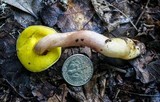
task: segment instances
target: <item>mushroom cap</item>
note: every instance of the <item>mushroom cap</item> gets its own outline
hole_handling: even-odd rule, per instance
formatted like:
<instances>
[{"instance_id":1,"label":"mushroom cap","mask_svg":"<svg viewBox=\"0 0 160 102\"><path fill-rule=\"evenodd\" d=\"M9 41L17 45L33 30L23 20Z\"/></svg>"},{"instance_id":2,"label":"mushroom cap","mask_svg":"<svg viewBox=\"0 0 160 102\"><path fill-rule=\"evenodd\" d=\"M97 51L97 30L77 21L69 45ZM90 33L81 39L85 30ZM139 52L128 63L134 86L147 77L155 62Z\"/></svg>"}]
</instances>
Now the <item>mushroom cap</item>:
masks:
<instances>
[{"instance_id":1,"label":"mushroom cap","mask_svg":"<svg viewBox=\"0 0 160 102\"><path fill-rule=\"evenodd\" d=\"M17 51L17 55L20 61L26 69L27 69L32 72L39 72L43 71L51 66L60 58L61 52L61 47L58 47L54 48L42 55L37 54L34 49L35 46L40 39L47 35L57 33L54 29L45 26L33 25L35 26L30 26L23 31L18 38L17 41L16 47Z\"/></svg>"}]
</instances>

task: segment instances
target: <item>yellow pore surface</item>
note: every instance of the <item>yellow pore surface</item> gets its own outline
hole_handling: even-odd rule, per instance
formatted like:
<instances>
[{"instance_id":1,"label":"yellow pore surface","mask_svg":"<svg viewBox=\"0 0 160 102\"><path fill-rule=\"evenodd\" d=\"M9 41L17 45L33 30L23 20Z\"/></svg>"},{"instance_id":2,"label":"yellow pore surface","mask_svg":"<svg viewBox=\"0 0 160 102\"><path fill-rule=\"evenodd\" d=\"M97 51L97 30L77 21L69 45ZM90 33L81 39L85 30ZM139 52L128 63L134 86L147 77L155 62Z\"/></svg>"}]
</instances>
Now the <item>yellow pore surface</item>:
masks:
<instances>
[{"instance_id":1,"label":"yellow pore surface","mask_svg":"<svg viewBox=\"0 0 160 102\"><path fill-rule=\"evenodd\" d=\"M52 49L48 52L47 53L42 55L38 55L34 50L34 48L38 41L42 38L47 35L56 33L57 32L53 29L48 27L37 25L38 26L34 25L36 26L31 26L27 28L22 32L17 40L16 48L17 50L17 55L20 61L23 65L24 67L30 71L35 72L40 72L46 69L51 66L60 58L61 52L61 47L57 47Z\"/></svg>"}]
</instances>

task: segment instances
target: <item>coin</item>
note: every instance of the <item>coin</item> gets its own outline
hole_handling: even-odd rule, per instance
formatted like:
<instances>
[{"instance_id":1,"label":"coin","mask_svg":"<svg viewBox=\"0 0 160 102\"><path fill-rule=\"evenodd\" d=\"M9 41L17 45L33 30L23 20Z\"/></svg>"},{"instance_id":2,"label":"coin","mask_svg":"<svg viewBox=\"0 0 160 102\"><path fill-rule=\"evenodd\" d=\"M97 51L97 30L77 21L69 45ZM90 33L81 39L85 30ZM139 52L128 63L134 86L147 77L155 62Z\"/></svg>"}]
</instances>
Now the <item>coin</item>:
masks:
<instances>
[{"instance_id":1,"label":"coin","mask_svg":"<svg viewBox=\"0 0 160 102\"><path fill-rule=\"evenodd\" d=\"M91 78L93 74L93 65L90 59L86 56L82 54L77 54L73 55L66 59L66 60L63 65L62 69L62 73L63 77L67 83L68 82L71 85L76 86L80 86L86 84Z\"/></svg>"}]
</instances>

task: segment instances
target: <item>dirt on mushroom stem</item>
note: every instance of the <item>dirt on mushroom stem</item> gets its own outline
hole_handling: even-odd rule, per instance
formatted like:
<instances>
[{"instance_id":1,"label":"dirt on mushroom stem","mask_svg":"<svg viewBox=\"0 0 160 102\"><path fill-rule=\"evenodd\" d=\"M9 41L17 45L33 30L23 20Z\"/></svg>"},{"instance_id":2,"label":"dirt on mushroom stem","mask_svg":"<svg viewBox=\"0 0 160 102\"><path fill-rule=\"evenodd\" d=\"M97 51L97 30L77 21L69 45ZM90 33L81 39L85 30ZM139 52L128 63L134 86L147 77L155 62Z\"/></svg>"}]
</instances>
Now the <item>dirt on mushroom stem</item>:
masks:
<instances>
[{"instance_id":1,"label":"dirt on mushroom stem","mask_svg":"<svg viewBox=\"0 0 160 102\"><path fill-rule=\"evenodd\" d=\"M109 38L93 31L86 30L82 30L82 31L69 32L65 33L61 33L53 34L46 36L39 41L35 47L35 49L36 53L41 54L42 54L46 51L56 47L63 47L80 46L87 46L106 56L115 58L128 59L132 59L138 56L143 53L145 48L144 44L143 44L139 42L134 40L127 38Z\"/></svg>"}]
</instances>

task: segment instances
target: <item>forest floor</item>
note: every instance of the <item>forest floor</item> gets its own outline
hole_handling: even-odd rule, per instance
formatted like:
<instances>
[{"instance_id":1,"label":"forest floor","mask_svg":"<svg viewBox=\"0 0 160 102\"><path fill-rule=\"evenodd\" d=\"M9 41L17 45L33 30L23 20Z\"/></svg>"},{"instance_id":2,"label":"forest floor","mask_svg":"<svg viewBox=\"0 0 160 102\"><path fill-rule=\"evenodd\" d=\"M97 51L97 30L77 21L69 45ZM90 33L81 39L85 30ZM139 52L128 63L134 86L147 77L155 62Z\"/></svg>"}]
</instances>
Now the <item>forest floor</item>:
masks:
<instances>
[{"instance_id":1,"label":"forest floor","mask_svg":"<svg viewBox=\"0 0 160 102\"><path fill-rule=\"evenodd\" d=\"M51 102L160 102L160 29L160 0L0 0L0 102L44 102L46 101ZM106 57L87 47L75 47L63 48L61 57L58 62L45 71L37 73L30 72L24 68L17 57L16 50L16 41L21 32L30 25L44 25L55 29L59 32L65 32L81 30L91 30L102 34L109 37L126 37L137 40L145 44L146 48L146 52L142 55L132 60L123 60ZM62 75L62 67L65 60L73 54L83 54L89 57L94 65L94 72L91 80L87 84L76 87L69 84L65 81Z\"/></svg>"}]
</instances>

